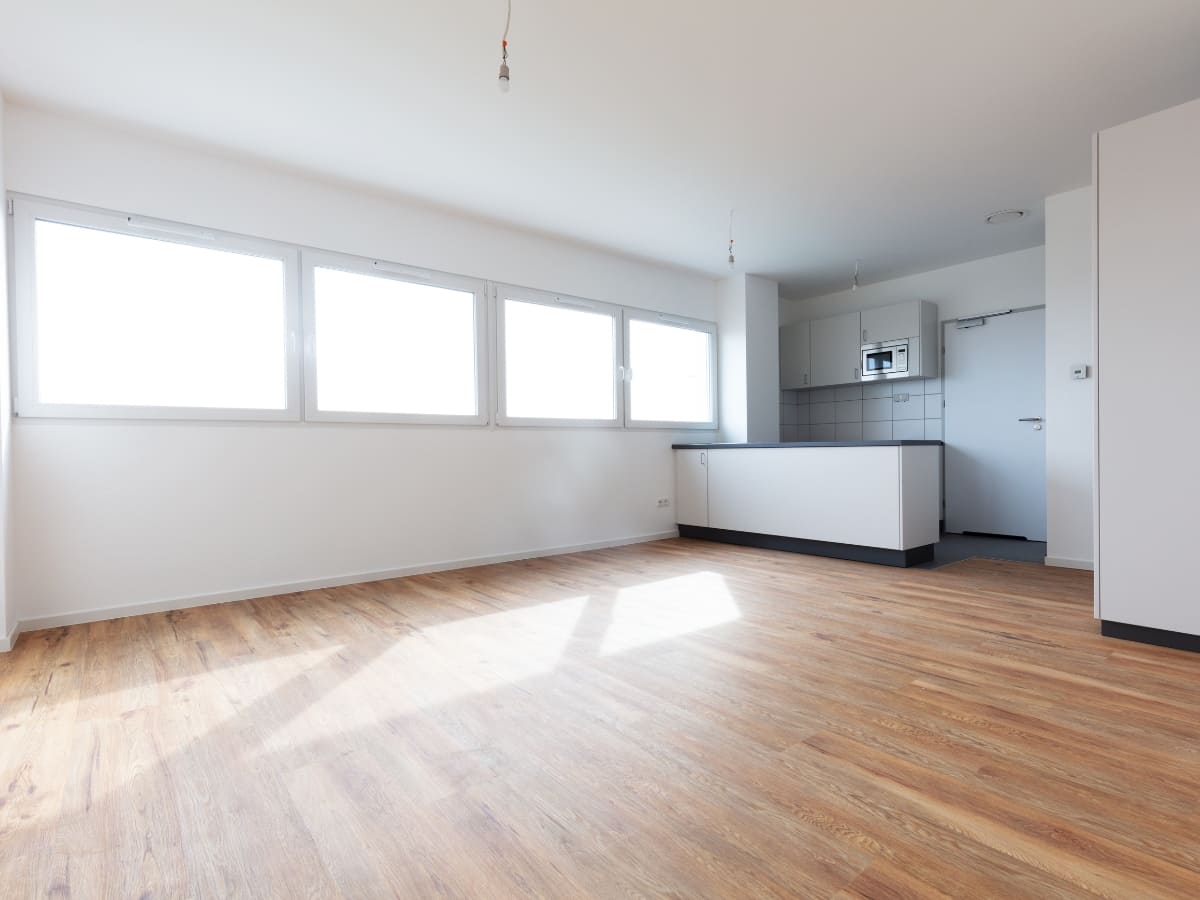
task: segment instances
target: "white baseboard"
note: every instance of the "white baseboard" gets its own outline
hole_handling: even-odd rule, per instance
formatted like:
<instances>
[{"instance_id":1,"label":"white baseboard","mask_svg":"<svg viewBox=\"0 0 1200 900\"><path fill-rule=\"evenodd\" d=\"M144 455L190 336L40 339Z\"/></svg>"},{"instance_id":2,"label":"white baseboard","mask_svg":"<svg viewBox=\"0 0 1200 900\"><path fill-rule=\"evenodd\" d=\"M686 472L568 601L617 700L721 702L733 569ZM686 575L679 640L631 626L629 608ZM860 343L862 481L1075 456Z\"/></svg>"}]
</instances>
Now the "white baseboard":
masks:
<instances>
[{"instance_id":1,"label":"white baseboard","mask_svg":"<svg viewBox=\"0 0 1200 900\"><path fill-rule=\"evenodd\" d=\"M0 635L0 652L7 652L12 649L20 632L20 622L14 622L10 630L7 635Z\"/></svg>"},{"instance_id":2,"label":"white baseboard","mask_svg":"<svg viewBox=\"0 0 1200 900\"><path fill-rule=\"evenodd\" d=\"M0 652L11 650L18 634L45 629L134 616L341 586L498 563L616 547L677 537L678 531L672 531L574 545L553 547L484 557L467 558L426 564L419 564L388 570L357 573L289 583L261 586L201 595L143 602L115 607L98 608L19 620L7 638L0 640Z\"/></svg>"},{"instance_id":3,"label":"white baseboard","mask_svg":"<svg viewBox=\"0 0 1200 900\"><path fill-rule=\"evenodd\" d=\"M1045 565L1054 567L1058 567L1092 571L1094 570L1094 564L1092 560L1052 557L1047 556L1045 559Z\"/></svg>"}]
</instances>

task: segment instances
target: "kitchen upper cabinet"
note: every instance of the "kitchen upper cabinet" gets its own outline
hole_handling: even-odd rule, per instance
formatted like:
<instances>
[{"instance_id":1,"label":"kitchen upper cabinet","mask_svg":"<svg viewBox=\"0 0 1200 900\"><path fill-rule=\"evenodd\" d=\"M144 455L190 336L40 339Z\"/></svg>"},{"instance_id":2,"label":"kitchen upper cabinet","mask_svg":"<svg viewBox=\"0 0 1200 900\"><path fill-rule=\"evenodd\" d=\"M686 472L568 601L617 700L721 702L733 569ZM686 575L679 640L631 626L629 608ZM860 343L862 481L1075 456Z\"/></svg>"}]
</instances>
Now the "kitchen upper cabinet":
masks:
<instances>
[{"instance_id":1,"label":"kitchen upper cabinet","mask_svg":"<svg viewBox=\"0 0 1200 900\"><path fill-rule=\"evenodd\" d=\"M814 320L810 323L811 361L810 387L857 383L860 379L859 369L861 362L861 330L860 313L854 312L823 319Z\"/></svg>"},{"instance_id":2,"label":"kitchen upper cabinet","mask_svg":"<svg viewBox=\"0 0 1200 900\"><path fill-rule=\"evenodd\" d=\"M861 313L861 343L870 343L918 336L920 332L920 310L918 301L914 301L864 310Z\"/></svg>"},{"instance_id":3,"label":"kitchen upper cabinet","mask_svg":"<svg viewBox=\"0 0 1200 900\"><path fill-rule=\"evenodd\" d=\"M708 510L708 462L709 450L681 450L675 450L676 490L676 523L681 524L708 527L709 523Z\"/></svg>"},{"instance_id":4,"label":"kitchen upper cabinet","mask_svg":"<svg viewBox=\"0 0 1200 900\"><path fill-rule=\"evenodd\" d=\"M784 390L805 388L809 386L811 373L810 322L804 321L780 328L780 387Z\"/></svg>"}]
</instances>

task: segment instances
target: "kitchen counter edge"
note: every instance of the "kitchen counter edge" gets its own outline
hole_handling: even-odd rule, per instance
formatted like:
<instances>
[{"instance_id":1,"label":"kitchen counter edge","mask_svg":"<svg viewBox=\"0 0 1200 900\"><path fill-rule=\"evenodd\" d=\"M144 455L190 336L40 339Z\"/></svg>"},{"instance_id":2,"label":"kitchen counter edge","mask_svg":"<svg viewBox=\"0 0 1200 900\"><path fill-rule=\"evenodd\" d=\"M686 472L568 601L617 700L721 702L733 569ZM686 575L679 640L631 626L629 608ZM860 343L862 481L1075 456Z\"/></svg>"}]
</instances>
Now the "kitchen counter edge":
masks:
<instances>
[{"instance_id":1,"label":"kitchen counter edge","mask_svg":"<svg viewBox=\"0 0 1200 900\"><path fill-rule=\"evenodd\" d=\"M879 441L850 441L768 442L728 443L672 443L672 449L704 450L709 449L743 449L776 448L792 449L805 448L838 448L888 446L944 446L943 441L937 440L881 440Z\"/></svg>"}]
</instances>

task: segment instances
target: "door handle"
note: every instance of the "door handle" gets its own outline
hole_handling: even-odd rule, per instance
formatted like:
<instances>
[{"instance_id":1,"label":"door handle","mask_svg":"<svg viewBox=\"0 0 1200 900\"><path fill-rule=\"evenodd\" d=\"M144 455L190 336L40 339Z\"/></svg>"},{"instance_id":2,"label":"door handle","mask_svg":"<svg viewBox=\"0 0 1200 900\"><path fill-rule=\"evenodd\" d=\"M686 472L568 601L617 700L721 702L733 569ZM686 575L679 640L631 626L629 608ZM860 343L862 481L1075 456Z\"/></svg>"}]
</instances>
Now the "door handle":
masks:
<instances>
[{"instance_id":1,"label":"door handle","mask_svg":"<svg viewBox=\"0 0 1200 900\"><path fill-rule=\"evenodd\" d=\"M1027 418L1019 418L1018 421L1021 422L1042 422L1044 418L1040 417L1029 417Z\"/></svg>"}]
</instances>

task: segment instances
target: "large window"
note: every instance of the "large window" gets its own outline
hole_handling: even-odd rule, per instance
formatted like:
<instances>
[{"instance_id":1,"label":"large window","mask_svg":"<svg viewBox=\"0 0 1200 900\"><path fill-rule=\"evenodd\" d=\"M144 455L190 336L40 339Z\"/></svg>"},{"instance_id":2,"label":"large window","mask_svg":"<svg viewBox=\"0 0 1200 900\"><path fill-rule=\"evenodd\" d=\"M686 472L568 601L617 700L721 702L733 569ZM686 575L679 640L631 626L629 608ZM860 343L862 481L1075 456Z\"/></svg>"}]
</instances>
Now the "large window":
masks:
<instances>
[{"instance_id":1,"label":"large window","mask_svg":"<svg viewBox=\"0 0 1200 900\"><path fill-rule=\"evenodd\" d=\"M306 284L306 317L311 337L308 365L307 416L315 420L483 423L487 418L483 403L483 360L486 283L374 261L305 251L304 255Z\"/></svg>"},{"instance_id":2,"label":"large window","mask_svg":"<svg viewBox=\"0 0 1200 900\"><path fill-rule=\"evenodd\" d=\"M336 253L310 249L188 225L22 196L13 197L14 336L17 414L24 416L273 420L468 425L497 424L519 426L687 429L716 427L716 345L714 324Z\"/></svg>"},{"instance_id":3,"label":"large window","mask_svg":"<svg viewBox=\"0 0 1200 900\"><path fill-rule=\"evenodd\" d=\"M20 200L14 203L14 246L16 253L19 410L20 415L239 418L299 418L296 251L280 245L50 203Z\"/></svg>"},{"instance_id":4,"label":"large window","mask_svg":"<svg viewBox=\"0 0 1200 900\"><path fill-rule=\"evenodd\" d=\"M512 424L575 424L620 425L619 358L619 309L598 303L504 287L499 290L501 361L501 422Z\"/></svg>"},{"instance_id":5,"label":"large window","mask_svg":"<svg viewBox=\"0 0 1200 900\"><path fill-rule=\"evenodd\" d=\"M716 423L715 360L715 327L712 323L626 309L625 322L627 403L627 424L645 427L714 428Z\"/></svg>"}]
</instances>

